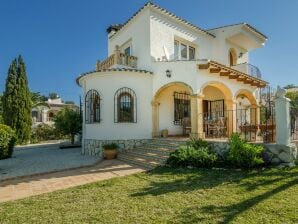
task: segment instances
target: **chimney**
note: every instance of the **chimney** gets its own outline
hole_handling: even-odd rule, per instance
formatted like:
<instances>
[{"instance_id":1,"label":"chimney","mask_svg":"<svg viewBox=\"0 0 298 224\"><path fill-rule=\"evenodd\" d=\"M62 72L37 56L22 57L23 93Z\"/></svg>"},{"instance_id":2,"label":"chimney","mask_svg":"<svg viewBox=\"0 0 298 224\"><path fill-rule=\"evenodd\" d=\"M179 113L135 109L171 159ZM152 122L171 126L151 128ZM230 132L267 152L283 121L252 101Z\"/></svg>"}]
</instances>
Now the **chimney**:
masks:
<instances>
[{"instance_id":1,"label":"chimney","mask_svg":"<svg viewBox=\"0 0 298 224\"><path fill-rule=\"evenodd\" d=\"M123 25L121 24L112 24L114 25L110 25L107 29L106 32L107 30L108 36L110 39L117 31L121 29Z\"/></svg>"}]
</instances>

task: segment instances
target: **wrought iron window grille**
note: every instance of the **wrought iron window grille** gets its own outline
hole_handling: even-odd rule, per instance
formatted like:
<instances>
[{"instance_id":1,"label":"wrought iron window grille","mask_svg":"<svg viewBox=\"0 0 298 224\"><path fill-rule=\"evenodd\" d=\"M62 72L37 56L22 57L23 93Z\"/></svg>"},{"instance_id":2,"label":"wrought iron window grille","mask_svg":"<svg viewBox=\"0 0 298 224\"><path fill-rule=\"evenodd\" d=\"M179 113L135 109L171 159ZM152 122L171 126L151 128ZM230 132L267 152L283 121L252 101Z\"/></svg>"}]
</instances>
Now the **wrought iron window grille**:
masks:
<instances>
[{"instance_id":1,"label":"wrought iron window grille","mask_svg":"<svg viewBox=\"0 0 298 224\"><path fill-rule=\"evenodd\" d=\"M89 124L94 123L98 123L101 121L100 116L101 109L100 104L101 98L99 94L96 90L92 89L87 92L85 98L85 123Z\"/></svg>"},{"instance_id":2,"label":"wrought iron window grille","mask_svg":"<svg viewBox=\"0 0 298 224\"><path fill-rule=\"evenodd\" d=\"M137 123L137 98L135 92L131 89L127 87L124 87L117 90L114 97L114 122L117 123Z\"/></svg>"}]
</instances>

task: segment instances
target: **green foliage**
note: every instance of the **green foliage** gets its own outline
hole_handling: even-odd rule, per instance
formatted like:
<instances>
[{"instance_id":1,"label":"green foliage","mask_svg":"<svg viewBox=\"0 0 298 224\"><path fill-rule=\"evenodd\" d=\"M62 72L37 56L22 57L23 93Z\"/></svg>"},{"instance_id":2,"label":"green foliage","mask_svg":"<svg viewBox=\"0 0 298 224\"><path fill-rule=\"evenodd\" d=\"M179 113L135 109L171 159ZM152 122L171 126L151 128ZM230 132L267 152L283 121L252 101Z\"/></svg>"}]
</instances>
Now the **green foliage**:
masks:
<instances>
[{"instance_id":1,"label":"green foliage","mask_svg":"<svg viewBox=\"0 0 298 224\"><path fill-rule=\"evenodd\" d=\"M54 99L58 99L59 97L59 95L57 93L53 92L51 93L49 93L49 98L53 100Z\"/></svg>"},{"instance_id":2,"label":"green foliage","mask_svg":"<svg viewBox=\"0 0 298 224\"><path fill-rule=\"evenodd\" d=\"M18 59L14 59L12 63L9 68L6 83L5 90L3 96L3 119L4 123L11 127L16 133L18 143L24 144L28 142L30 138L31 126L32 122L31 113L31 106L32 108L30 93L28 86L25 64L21 56L19 56Z\"/></svg>"},{"instance_id":3,"label":"green foliage","mask_svg":"<svg viewBox=\"0 0 298 224\"><path fill-rule=\"evenodd\" d=\"M71 138L71 142L73 145L74 141L74 136L81 131L82 127L82 119L80 113L76 110L74 110L68 107L64 107L61 111L57 112L59 113L55 116L54 120L56 129L60 134L65 135L69 135Z\"/></svg>"},{"instance_id":4,"label":"green foliage","mask_svg":"<svg viewBox=\"0 0 298 224\"><path fill-rule=\"evenodd\" d=\"M65 101L65 104L74 105L76 103L73 101Z\"/></svg>"},{"instance_id":5,"label":"green foliage","mask_svg":"<svg viewBox=\"0 0 298 224\"><path fill-rule=\"evenodd\" d=\"M10 158L11 157L13 153L13 149L16 141L15 133L14 132L9 126L3 125L0 124L0 159Z\"/></svg>"},{"instance_id":6,"label":"green foliage","mask_svg":"<svg viewBox=\"0 0 298 224\"><path fill-rule=\"evenodd\" d=\"M261 146L247 143L244 139L242 139L240 135L235 133L231 137L229 142L230 144L230 148L228 152L228 156L227 159L230 164L231 165L235 167L247 168L251 168L259 166L263 164L264 164L263 157L262 159L262 154L264 150L265 149Z\"/></svg>"},{"instance_id":7,"label":"green foliage","mask_svg":"<svg viewBox=\"0 0 298 224\"><path fill-rule=\"evenodd\" d=\"M105 144L102 146L105 150L110 149L118 149L119 145L118 147L118 144L114 143L108 143L110 144Z\"/></svg>"},{"instance_id":8,"label":"green foliage","mask_svg":"<svg viewBox=\"0 0 298 224\"><path fill-rule=\"evenodd\" d=\"M295 109L298 109L298 92L287 92L286 95L286 97L290 99L291 101L291 107Z\"/></svg>"},{"instance_id":9,"label":"green foliage","mask_svg":"<svg viewBox=\"0 0 298 224\"><path fill-rule=\"evenodd\" d=\"M293 84L288 84L290 85L287 85L283 88L285 89L298 88L298 86L297 86Z\"/></svg>"},{"instance_id":10,"label":"green foliage","mask_svg":"<svg viewBox=\"0 0 298 224\"><path fill-rule=\"evenodd\" d=\"M206 141L202 139L192 139L185 144L188 146L190 146L196 149L202 148L206 148L211 149L211 145Z\"/></svg>"},{"instance_id":11,"label":"green foliage","mask_svg":"<svg viewBox=\"0 0 298 224\"><path fill-rule=\"evenodd\" d=\"M18 61L18 112L17 110L18 116L18 120L16 128L16 133L18 138L18 142L22 144L27 143L30 139L31 131L32 119L31 112L32 108L30 91L28 85L26 70L25 64L21 56L19 56Z\"/></svg>"},{"instance_id":12,"label":"green foliage","mask_svg":"<svg viewBox=\"0 0 298 224\"><path fill-rule=\"evenodd\" d=\"M185 167L189 166L201 168L201 167L205 168L212 167L216 164L217 159L217 155L216 154L211 152L208 147L206 147L194 148L193 146L180 146L179 149L174 152L171 153L167 161L167 164L173 167Z\"/></svg>"},{"instance_id":13,"label":"green foliage","mask_svg":"<svg viewBox=\"0 0 298 224\"><path fill-rule=\"evenodd\" d=\"M17 71L17 61L18 60L14 59L9 68L5 86L5 90L3 94L2 100L3 106L3 119L4 123L8 125L14 129L16 129L17 119L18 121L18 115L16 112L18 107L17 106L18 91L17 88L17 80L18 76Z\"/></svg>"},{"instance_id":14,"label":"green foliage","mask_svg":"<svg viewBox=\"0 0 298 224\"><path fill-rule=\"evenodd\" d=\"M44 141L53 140L57 140L62 138L63 137L55 128L55 127L45 124L41 124L36 127L32 128L31 139L31 143L36 143Z\"/></svg>"},{"instance_id":15,"label":"green foliage","mask_svg":"<svg viewBox=\"0 0 298 224\"><path fill-rule=\"evenodd\" d=\"M35 107L43 106L49 108L49 106L45 99L44 95L43 97L39 92L30 92L30 95L32 108L37 108Z\"/></svg>"}]
</instances>

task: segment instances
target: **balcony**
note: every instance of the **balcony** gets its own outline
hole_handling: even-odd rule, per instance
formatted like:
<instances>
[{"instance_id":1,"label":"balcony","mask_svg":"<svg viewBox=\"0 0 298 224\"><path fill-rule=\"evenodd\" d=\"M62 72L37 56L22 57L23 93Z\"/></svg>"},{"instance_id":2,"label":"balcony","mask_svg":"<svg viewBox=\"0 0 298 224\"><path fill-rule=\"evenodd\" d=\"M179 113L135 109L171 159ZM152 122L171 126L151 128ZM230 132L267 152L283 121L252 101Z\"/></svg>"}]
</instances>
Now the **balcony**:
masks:
<instances>
[{"instance_id":1,"label":"balcony","mask_svg":"<svg viewBox=\"0 0 298 224\"><path fill-rule=\"evenodd\" d=\"M112 67L118 65L133 68L137 68L137 57L129 55L127 55L123 53L121 53L118 46L116 46L114 53L105 60L102 62L98 61L96 65L96 68L97 70L108 69Z\"/></svg>"},{"instance_id":2,"label":"balcony","mask_svg":"<svg viewBox=\"0 0 298 224\"><path fill-rule=\"evenodd\" d=\"M242 63L231 67L232 68L246 74L256 78L261 79L262 77L261 78L261 73L258 67L255 66L248 63Z\"/></svg>"}]
</instances>

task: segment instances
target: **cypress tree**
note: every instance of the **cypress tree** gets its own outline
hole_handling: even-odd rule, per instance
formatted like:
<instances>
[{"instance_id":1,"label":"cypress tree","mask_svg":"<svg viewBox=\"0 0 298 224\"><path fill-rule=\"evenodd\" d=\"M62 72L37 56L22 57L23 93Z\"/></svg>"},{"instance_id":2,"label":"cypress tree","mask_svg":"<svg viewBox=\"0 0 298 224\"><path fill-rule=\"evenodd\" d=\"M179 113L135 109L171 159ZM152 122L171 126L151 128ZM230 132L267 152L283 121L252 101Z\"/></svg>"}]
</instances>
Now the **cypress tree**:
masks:
<instances>
[{"instance_id":1,"label":"cypress tree","mask_svg":"<svg viewBox=\"0 0 298 224\"><path fill-rule=\"evenodd\" d=\"M31 112L31 99L30 90L29 90L25 64L21 56L20 55L18 59L17 80L17 90L18 94L17 103L17 110L18 118L16 126L16 135L17 133L19 143L27 143L30 139L32 121Z\"/></svg>"},{"instance_id":2,"label":"cypress tree","mask_svg":"<svg viewBox=\"0 0 298 224\"><path fill-rule=\"evenodd\" d=\"M31 106L30 91L29 91L25 65L23 60L20 55L17 61L15 58L9 68L4 92L2 102L3 100L3 120L5 124L13 128L16 132L18 143L26 143L30 140L31 126L32 122L31 113Z\"/></svg>"},{"instance_id":3,"label":"cypress tree","mask_svg":"<svg viewBox=\"0 0 298 224\"><path fill-rule=\"evenodd\" d=\"M3 94L2 100L3 106L3 123L15 129L16 129L16 125L17 123L18 117L17 113L15 113L17 108L17 104L16 104L18 92L17 91L17 61L15 58L8 69L8 73L6 81L5 90Z\"/></svg>"}]
</instances>

